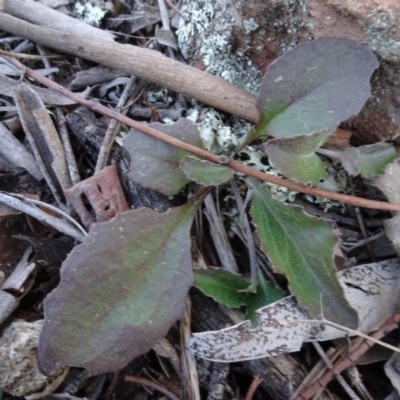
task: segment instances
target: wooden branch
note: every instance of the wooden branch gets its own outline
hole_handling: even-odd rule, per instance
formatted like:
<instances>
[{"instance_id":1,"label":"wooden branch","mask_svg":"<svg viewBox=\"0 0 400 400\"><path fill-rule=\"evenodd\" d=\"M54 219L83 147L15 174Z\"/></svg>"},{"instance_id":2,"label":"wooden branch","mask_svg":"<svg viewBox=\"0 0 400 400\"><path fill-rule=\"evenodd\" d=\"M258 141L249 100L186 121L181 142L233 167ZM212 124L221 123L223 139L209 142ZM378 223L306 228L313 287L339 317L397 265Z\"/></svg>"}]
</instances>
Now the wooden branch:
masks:
<instances>
[{"instance_id":1,"label":"wooden branch","mask_svg":"<svg viewBox=\"0 0 400 400\"><path fill-rule=\"evenodd\" d=\"M205 72L163 56L160 52L130 45L117 43L101 30L90 26L87 34L82 33L83 26L87 24L62 14L31 0L5 0L4 11L0 12L0 29L31 40L54 49L78 56L110 67L118 69L186 95L211 106L252 122L257 123L259 118L255 96L231 84L220 78L215 77ZM61 17L62 23L55 25L53 20ZM45 12L48 17L40 17ZM23 19L29 18L29 22Z\"/></svg>"}]
</instances>

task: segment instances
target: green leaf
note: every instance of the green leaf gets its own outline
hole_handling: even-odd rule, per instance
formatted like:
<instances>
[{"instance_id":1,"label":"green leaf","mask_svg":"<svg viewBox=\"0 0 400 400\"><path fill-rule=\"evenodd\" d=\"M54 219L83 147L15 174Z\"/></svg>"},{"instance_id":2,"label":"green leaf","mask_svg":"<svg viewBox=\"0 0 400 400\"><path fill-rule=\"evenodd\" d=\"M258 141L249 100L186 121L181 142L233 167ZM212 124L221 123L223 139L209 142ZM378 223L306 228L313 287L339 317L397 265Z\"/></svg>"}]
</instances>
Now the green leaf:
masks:
<instances>
[{"instance_id":1,"label":"green leaf","mask_svg":"<svg viewBox=\"0 0 400 400\"><path fill-rule=\"evenodd\" d=\"M365 178L370 179L384 172L386 166L396 159L396 150L392 144L383 142L373 144L359 147L351 147L344 150L322 149L319 150L320 153L332 158L340 160L347 173L352 176L356 176L360 175Z\"/></svg>"},{"instance_id":2,"label":"green leaf","mask_svg":"<svg viewBox=\"0 0 400 400\"><path fill-rule=\"evenodd\" d=\"M343 294L343 290L338 281L333 260L333 251L338 239L332 230L332 223L324 220L309 216L303 213L300 208L288 206L273 199L267 190L257 184L253 183L251 212L260 235L262 245L277 272L284 274L288 279L290 288L300 304L308 309L312 316L319 316L322 308L327 319L351 328L356 328L358 321L357 314L349 305Z\"/></svg>"},{"instance_id":3,"label":"green leaf","mask_svg":"<svg viewBox=\"0 0 400 400\"><path fill-rule=\"evenodd\" d=\"M147 352L156 341L164 337L170 327L183 313L185 298L193 280L189 231L197 205L192 203L161 214L146 208L120 213L111 221L95 224L82 243L74 248L62 266L60 284L45 300L45 322L39 345L39 359L42 371L48 373L61 364L87 368L92 375L119 370L135 357Z\"/></svg>"},{"instance_id":4,"label":"green leaf","mask_svg":"<svg viewBox=\"0 0 400 400\"><path fill-rule=\"evenodd\" d=\"M226 182L233 177L234 171L227 167L204 160L201 160L195 157L191 156L185 156L180 165L180 167L183 171L189 180L191 180L203 185L208 186L217 186Z\"/></svg>"},{"instance_id":5,"label":"green leaf","mask_svg":"<svg viewBox=\"0 0 400 400\"><path fill-rule=\"evenodd\" d=\"M287 138L280 138L269 140L264 146L269 158L270 163L284 175L305 183L319 181L327 176L326 168L324 164L315 152L326 140L330 134L328 130L322 130L308 135L304 135Z\"/></svg>"},{"instance_id":6,"label":"green leaf","mask_svg":"<svg viewBox=\"0 0 400 400\"><path fill-rule=\"evenodd\" d=\"M199 269L194 271L194 285L204 293L212 298L219 303L231 307L239 307L245 305L245 300L246 294L242 292L249 289L251 283L238 275L237 275L225 270L214 268L210 268L206 270Z\"/></svg>"},{"instance_id":7,"label":"green leaf","mask_svg":"<svg viewBox=\"0 0 400 400\"><path fill-rule=\"evenodd\" d=\"M396 151L392 144L386 143L378 143L359 147L360 158L358 163L357 168L360 173L362 177L369 179L375 176L383 173L387 165L394 161L396 157Z\"/></svg>"},{"instance_id":8,"label":"green leaf","mask_svg":"<svg viewBox=\"0 0 400 400\"><path fill-rule=\"evenodd\" d=\"M190 181L179 167L181 162L186 155L190 155L190 153L151 137L134 129L133 128L123 142L123 146L130 154L131 162L129 176L134 182L138 183L147 188L155 190L165 195L171 196L176 194ZM150 124L150 126L164 133L198 147L202 149L202 143L199 132L195 126L191 121L181 118L176 123L169 125L157 123Z\"/></svg>"},{"instance_id":9,"label":"green leaf","mask_svg":"<svg viewBox=\"0 0 400 400\"><path fill-rule=\"evenodd\" d=\"M321 38L301 44L289 51L270 65L262 81L258 103L258 109L260 113L260 122L257 128L258 137L269 135L276 137L289 137L314 132L324 128L332 131L343 121L359 112L370 95L370 87L369 80L372 73L379 65L373 52L363 45L351 40L339 38Z\"/></svg>"},{"instance_id":10,"label":"green leaf","mask_svg":"<svg viewBox=\"0 0 400 400\"><path fill-rule=\"evenodd\" d=\"M258 280L257 289L256 293L246 293L246 313L245 317L250 320L253 328L255 328L258 324L257 317L255 311L269 304L273 303L286 297L286 295L280 288L276 287L273 283L266 280L260 271L258 274Z\"/></svg>"}]
</instances>

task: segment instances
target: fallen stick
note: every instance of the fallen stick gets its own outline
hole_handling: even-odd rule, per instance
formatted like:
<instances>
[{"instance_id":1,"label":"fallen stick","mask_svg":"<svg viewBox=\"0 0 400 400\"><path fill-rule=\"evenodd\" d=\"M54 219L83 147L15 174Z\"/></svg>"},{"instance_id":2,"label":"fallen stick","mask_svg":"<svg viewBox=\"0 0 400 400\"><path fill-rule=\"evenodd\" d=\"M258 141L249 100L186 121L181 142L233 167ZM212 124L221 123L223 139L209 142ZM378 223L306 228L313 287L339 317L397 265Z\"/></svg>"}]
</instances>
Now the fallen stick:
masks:
<instances>
[{"instance_id":1,"label":"fallen stick","mask_svg":"<svg viewBox=\"0 0 400 400\"><path fill-rule=\"evenodd\" d=\"M114 68L118 69L186 95L211 106L255 123L259 120L255 96L223 80L205 72L163 56L160 52L127 44L121 44L114 41L109 33L93 27L89 27L83 22L67 16L31 0L4 0L4 6L0 14L0 29L31 40L54 49L61 51ZM58 18L62 18L60 24L53 21Z\"/></svg>"}]
</instances>

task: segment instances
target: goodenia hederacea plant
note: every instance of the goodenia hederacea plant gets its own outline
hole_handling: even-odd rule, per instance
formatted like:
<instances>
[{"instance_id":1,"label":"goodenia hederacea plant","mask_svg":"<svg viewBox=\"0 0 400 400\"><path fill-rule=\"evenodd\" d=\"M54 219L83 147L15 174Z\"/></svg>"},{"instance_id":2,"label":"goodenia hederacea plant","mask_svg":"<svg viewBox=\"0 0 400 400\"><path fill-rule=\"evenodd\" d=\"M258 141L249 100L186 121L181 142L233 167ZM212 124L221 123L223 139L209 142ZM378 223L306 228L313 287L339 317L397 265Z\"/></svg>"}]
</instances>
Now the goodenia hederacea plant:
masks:
<instances>
[{"instance_id":1,"label":"goodenia hederacea plant","mask_svg":"<svg viewBox=\"0 0 400 400\"><path fill-rule=\"evenodd\" d=\"M189 229L200 198L186 205L162 214L146 209L126 212L107 222L95 225L81 245L76 247L62 266L60 285L45 300L46 319L39 347L39 357L42 370L48 373L60 363L87 368L92 375L122 368L133 358L146 352L166 334L171 324L182 316L184 300L192 281ZM268 135L275 136L274 142L266 145L273 164L302 181L316 180L324 175L323 166L314 153L341 121L357 113L369 95L369 77L378 64L372 52L359 44L343 39L321 39L301 45L289 52L271 65L263 82L258 104L261 120L252 137L256 139ZM264 248L276 270L288 278L290 287L298 302L310 312L311 317L318 315L322 307L326 318L350 328L357 326L357 314L348 304L336 276L332 256L337 240L330 223L307 216L297 209L274 201L266 190L254 183L251 211ZM137 183L167 195L177 194L191 180L207 185L218 185L230 178L233 173L222 166L191 157L189 151L178 148L179 143L170 138L167 144L133 129L123 143L131 158L129 177ZM182 119L172 125L150 124L155 128L175 138L200 148L202 143L198 130L189 120ZM247 303L250 295L242 296L239 289L230 287L233 301L236 305L247 304L252 315L262 296ZM294 317L305 315L299 312Z\"/></svg>"},{"instance_id":2,"label":"goodenia hederacea plant","mask_svg":"<svg viewBox=\"0 0 400 400\"><path fill-rule=\"evenodd\" d=\"M200 199L162 214L146 208L120 213L112 220L94 225L82 243L74 248L62 266L60 284L45 300L45 322L39 346L39 358L42 371L49 374L58 364L84 367L93 375L121 369L135 357L148 351L156 341L164 337L172 324L182 316L185 298L193 280L189 230Z\"/></svg>"},{"instance_id":3,"label":"goodenia hederacea plant","mask_svg":"<svg viewBox=\"0 0 400 400\"><path fill-rule=\"evenodd\" d=\"M313 317L320 315L322 309L326 318L330 320L350 328L356 328L358 321L357 313L350 306L344 296L343 290L336 276L336 271L333 259L333 251L339 240L332 230L332 222L305 215L300 208L286 205L273 199L268 190L253 182L252 187L252 205L251 210L261 241L262 247L269 257L276 272L282 273L287 277L291 291L301 305L307 309Z\"/></svg>"}]
</instances>

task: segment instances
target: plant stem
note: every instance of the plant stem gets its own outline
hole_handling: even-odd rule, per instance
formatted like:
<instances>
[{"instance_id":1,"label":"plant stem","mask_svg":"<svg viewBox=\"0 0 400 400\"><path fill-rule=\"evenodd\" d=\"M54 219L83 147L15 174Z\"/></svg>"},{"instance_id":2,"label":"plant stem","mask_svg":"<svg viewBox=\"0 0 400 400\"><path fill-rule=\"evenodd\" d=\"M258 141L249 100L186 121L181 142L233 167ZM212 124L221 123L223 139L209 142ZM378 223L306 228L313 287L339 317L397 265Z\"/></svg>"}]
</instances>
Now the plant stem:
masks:
<instances>
[{"instance_id":1,"label":"plant stem","mask_svg":"<svg viewBox=\"0 0 400 400\"><path fill-rule=\"evenodd\" d=\"M138 130L152 137L206 159L207 160L219 164L220 160L218 155L176 139L147 125L138 122L116 112L102 105L97 101L84 99L81 95L74 93L36 72L26 67L14 58L6 57L10 62L22 71L27 76L86 107L94 111L114 119L130 127ZM352 206L389 211L400 211L400 204L380 201L376 201L316 188L267 174L256 169L245 165L235 160L231 160L223 165L230 168L237 172L263 181L282 186L298 192L315 196L324 197L336 201L345 203Z\"/></svg>"}]
</instances>

